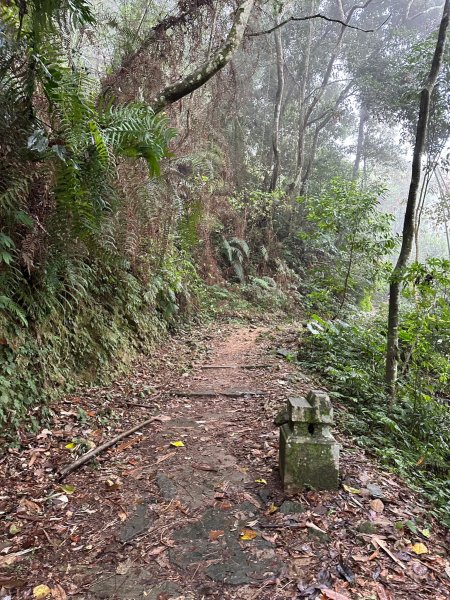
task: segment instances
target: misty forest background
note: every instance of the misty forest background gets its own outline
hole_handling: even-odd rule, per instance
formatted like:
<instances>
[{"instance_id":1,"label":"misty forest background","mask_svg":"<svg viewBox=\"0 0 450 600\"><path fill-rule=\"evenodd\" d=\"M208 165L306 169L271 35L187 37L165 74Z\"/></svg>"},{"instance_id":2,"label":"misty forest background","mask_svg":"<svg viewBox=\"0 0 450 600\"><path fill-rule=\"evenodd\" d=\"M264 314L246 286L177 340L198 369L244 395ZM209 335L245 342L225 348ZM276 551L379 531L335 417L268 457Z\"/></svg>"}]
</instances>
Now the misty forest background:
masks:
<instances>
[{"instance_id":1,"label":"misty forest background","mask_svg":"<svg viewBox=\"0 0 450 600\"><path fill-rule=\"evenodd\" d=\"M83 383L105 382L128 369L139 353L153 353L162 336L189 321L201 322L219 315L270 315L304 321L298 354L286 357L319 374L341 406L339 425L432 500L440 517L449 524L450 402L450 165L449 140L450 48L445 42L449 3L436 0L130 0L3 0L0 4L0 414L3 448L20 442L21 432L51 420L53 399ZM391 300L399 290L398 330ZM411 163L421 179L411 180Z\"/></svg>"}]
</instances>

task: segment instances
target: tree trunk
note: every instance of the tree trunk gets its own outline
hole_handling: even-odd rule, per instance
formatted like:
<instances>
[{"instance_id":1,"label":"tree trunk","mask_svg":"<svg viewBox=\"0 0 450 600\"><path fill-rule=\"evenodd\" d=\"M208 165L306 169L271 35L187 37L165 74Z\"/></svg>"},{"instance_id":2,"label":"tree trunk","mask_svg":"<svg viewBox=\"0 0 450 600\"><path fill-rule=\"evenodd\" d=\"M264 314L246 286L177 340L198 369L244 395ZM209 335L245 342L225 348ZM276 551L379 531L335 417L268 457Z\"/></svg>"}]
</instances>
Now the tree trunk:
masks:
<instances>
[{"instance_id":1,"label":"tree trunk","mask_svg":"<svg viewBox=\"0 0 450 600\"><path fill-rule=\"evenodd\" d=\"M449 229L448 222L446 219L444 222L446 237L447 243L447 247L449 259L450 261L450 234Z\"/></svg>"},{"instance_id":2,"label":"tree trunk","mask_svg":"<svg viewBox=\"0 0 450 600\"><path fill-rule=\"evenodd\" d=\"M301 183L301 176L303 171L306 125L306 88L309 77L311 53L312 33L312 20L308 24L308 37L306 45L305 54L303 65L303 75L301 81L299 100L299 110L297 147L296 170L293 182L289 185L288 190L289 194L294 195L299 188ZM315 5L313 3L313 11Z\"/></svg>"},{"instance_id":3,"label":"tree trunk","mask_svg":"<svg viewBox=\"0 0 450 600\"><path fill-rule=\"evenodd\" d=\"M306 182L304 171L304 148L307 128L316 120L310 118L322 99L328 86L336 62L338 58L346 31L355 12L367 8L374 0L367 0L362 4L356 4L349 9L346 15L343 12L342 2L338 1L338 8L340 15L344 22L341 26L339 34L335 45L327 64L325 72L319 88L312 100L307 108L302 104L299 121L299 131L296 173L293 181L289 186L287 191L291 196L295 196L298 191L301 194L305 188ZM307 52L311 51L311 43L308 39ZM306 168L311 172L311 160ZM305 82L309 74L305 72L304 78Z\"/></svg>"},{"instance_id":4,"label":"tree trunk","mask_svg":"<svg viewBox=\"0 0 450 600\"><path fill-rule=\"evenodd\" d=\"M450 221L449 198L449 189L439 168L436 168L435 173L435 177L438 184L440 199L442 206L442 220L444 225L446 237L448 255L450 260L450 233L448 225Z\"/></svg>"},{"instance_id":5,"label":"tree trunk","mask_svg":"<svg viewBox=\"0 0 450 600\"><path fill-rule=\"evenodd\" d=\"M179 82L168 86L155 97L150 103L155 113L161 112L168 106L202 86L218 72L231 60L241 43L255 0L243 0L236 12L233 24L225 42L219 50L214 54L200 67L195 70Z\"/></svg>"},{"instance_id":6,"label":"tree trunk","mask_svg":"<svg viewBox=\"0 0 450 600\"><path fill-rule=\"evenodd\" d=\"M277 185L280 168L280 149L279 145L280 131L280 125L282 102L284 90L284 57L282 39L281 29L276 29L274 33L275 37L277 72L277 80L278 82L274 110L274 115L272 139L273 157L273 166L271 180L269 186L269 191L271 192L275 190Z\"/></svg>"},{"instance_id":7,"label":"tree trunk","mask_svg":"<svg viewBox=\"0 0 450 600\"><path fill-rule=\"evenodd\" d=\"M430 102L442 64L446 41L446 35L449 23L450 0L446 0L444 8L434 55L430 71L421 93L415 145L413 155L412 169L410 186L404 220L402 243L400 253L391 278L389 293L389 308L387 342L386 366L385 379L387 396L392 407L395 401L398 370L398 343L399 309L401 282L401 277L410 257L413 243L415 218L418 188L420 184L422 157L425 147L430 110Z\"/></svg>"},{"instance_id":8,"label":"tree trunk","mask_svg":"<svg viewBox=\"0 0 450 600\"><path fill-rule=\"evenodd\" d=\"M361 104L360 111L359 124L358 139L357 144L355 161L353 166L353 170L352 179L355 180L358 178L360 169L361 161L363 154L365 142L365 126L368 119L369 115L367 110L363 104Z\"/></svg>"}]
</instances>

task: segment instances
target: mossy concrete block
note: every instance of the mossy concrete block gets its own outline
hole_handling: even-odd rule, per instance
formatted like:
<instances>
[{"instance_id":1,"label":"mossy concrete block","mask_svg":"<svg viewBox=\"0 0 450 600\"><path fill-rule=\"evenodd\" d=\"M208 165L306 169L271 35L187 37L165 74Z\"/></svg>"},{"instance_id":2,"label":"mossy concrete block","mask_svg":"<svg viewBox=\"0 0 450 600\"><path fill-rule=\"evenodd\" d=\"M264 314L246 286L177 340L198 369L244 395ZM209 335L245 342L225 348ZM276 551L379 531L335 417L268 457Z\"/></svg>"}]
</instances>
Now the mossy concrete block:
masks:
<instances>
[{"instance_id":1,"label":"mossy concrete block","mask_svg":"<svg viewBox=\"0 0 450 600\"><path fill-rule=\"evenodd\" d=\"M339 445L331 434L331 426L333 422L333 410L328 396L322 392L314 391L309 393L307 398L292 398L288 400L287 411L290 419L280 427L280 474L286 491L292 493L311 488L318 490L338 489L339 485Z\"/></svg>"}]
</instances>

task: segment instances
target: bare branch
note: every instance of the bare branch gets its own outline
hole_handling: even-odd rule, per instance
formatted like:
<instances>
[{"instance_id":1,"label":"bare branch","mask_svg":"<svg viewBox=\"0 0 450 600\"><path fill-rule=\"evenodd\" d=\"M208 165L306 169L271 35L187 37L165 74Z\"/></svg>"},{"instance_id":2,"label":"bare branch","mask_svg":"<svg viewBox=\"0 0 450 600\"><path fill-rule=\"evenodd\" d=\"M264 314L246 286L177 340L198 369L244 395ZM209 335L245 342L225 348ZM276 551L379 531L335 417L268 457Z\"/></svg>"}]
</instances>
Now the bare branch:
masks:
<instances>
[{"instance_id":1,"label":"bare branch","mask_svg":"<svg viewBox=\"0 0 450 600\"><path fill-rule=\"evenodd\" d=\"M344 21L340 19L332 18L319 13L315 14L301 17L291 17L281 22L275 26L267 30L256 32L246 34L247 37L255 37L263 35L269 34L291 22L296 22L307 21L315 19L320 19L324 20L328 22L335 23L339 24L347 28L355 30L366 33L371 33L376 31L385 25L387 21L390 17L384 21L381 25L376 28L372 29L363 29L356 26L351 25ZM363 8L362 6L357 8Z\"/></svg>"},{"instance_id":2,"label":"bare branch","mask_svg":"<svg viewBox=\"0 0 450 600\"><path fill-rule=\"evenodd\" d=\"M408 22L412 21L422 16L434 11L438 9L443 9L443 2L429 7L423 10L419 11L412 15L410 14L412 7L414 3L414 0L410 0L407 7L406 18Z\"/></svg>"}]
</instances>

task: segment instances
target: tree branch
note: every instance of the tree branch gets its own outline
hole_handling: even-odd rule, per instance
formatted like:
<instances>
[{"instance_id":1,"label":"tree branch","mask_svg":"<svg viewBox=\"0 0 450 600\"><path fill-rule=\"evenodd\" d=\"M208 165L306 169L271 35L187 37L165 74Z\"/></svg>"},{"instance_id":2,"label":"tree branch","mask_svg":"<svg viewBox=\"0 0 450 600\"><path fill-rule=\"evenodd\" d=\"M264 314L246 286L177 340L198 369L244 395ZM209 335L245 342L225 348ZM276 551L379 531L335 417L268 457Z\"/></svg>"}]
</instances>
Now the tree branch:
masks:
<instances>
[{"instance_id":1,"label":"tree branch","mask_svg":"<svg viewBox=\"0 0 450 600\"><path fill-rule=\"evenodd\" d=\"M234 55L242 40L255 0L242 0L235 14L234 22L225 42L221 48L209 59L200 67L195 70L181 81L177 83L170 85L157 95L150 103L151 106L156 113L160 112L168 106L202 86L227 64Z\"/></svg>"},{"instance_id":2,"label":"tree branch","mask_svg":"<svg viewBox=\"0 0 450 600\"><path fill-rule=\"evenodd\" d=\"M307 21L315 19L321 19L333 23L337 23L348 28L366 33L371 33L376 31L384 26L384 25L390 17L384 21L381 25L374 29L363 29L356 26L351 25L342 20L325 16L325 15L318 13L317 14L300 17L290 17L270 29L258 32L248 33L246 37L255 37L263 35L269 34L291 22L296 22Z\"/></svg>"},{"instance_id":3,"label":"tree branch","mask_svg":"<svg viewBox=\"0 0 450 600\"><path fill-rule=\"evenodd\" d=\"M433 11L438 9L442 9L443 5L443 3L442 2L436 5L432 6L431 6L412 15L410 14L414 0L411 0L408 5L407 9L406 20L408 22L412 21L420 17Z\"/></svg>"},{"instance_id":4,"label":"tree branch","mask_svg":"<svg viewBox=\"0 0 450 600\"><path fill-rule=\"evenodd\" d=\"M197 0L184 3L177 14L169 14L165 17L149 31L137 50L129 55L124 57L120 66L112 75L106 78L103 85L104 93L113 87L121 78L132 70L134 65L140 58L145 51L165 33L170 30L185 25L194 14L204 7L208 7L213 4L213 0Z\"/></svg>"}]
</instances>

